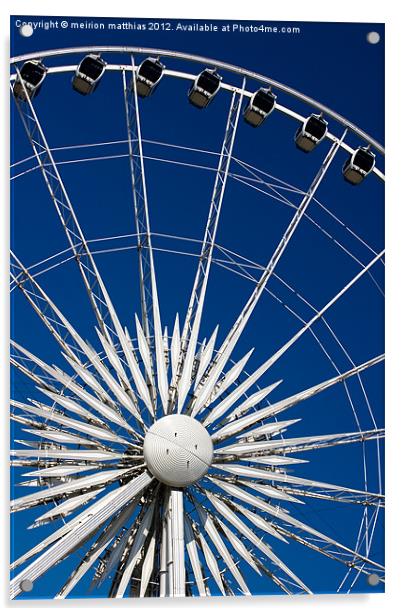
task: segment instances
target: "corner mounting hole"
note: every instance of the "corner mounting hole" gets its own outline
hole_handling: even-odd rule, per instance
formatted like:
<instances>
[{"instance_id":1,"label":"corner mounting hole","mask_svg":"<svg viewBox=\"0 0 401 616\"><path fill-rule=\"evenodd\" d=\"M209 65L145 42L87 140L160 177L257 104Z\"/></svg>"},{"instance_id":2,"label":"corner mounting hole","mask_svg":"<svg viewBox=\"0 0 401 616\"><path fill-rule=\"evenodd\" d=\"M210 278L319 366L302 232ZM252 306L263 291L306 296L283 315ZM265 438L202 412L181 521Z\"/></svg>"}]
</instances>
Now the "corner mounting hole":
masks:
<instances>
[{"instance_id":1,"label":"corner mounting hole","mask_svg":"<svg viewBox=\"0 0 401 616\"><path fill-rule=\"evenodd\" d=\"M21 581L20 586L21 591L25 592L29 592L32 591L33 587L33 583L31 580L27 579Z\"/></svg>"},{"instance_id":2,"label":"corner mounting hole","mask_svg":"<svg viewBox=\"0 0 401 616\"><path fill-rule=\"evenodd\" d=\"M24 24L20 26L19 31L20 35L24 37L31 37L34 31L32 25L28 24Z\"/></svg>"},{"instance_id":3,"label":"corner mounting hole","mask_svg":"<svg viewBox=\"0 0 401 616\"><path fill-rule=\"evenodd\" d=\"M380 579L378 575L376 574L371 574L367 576L367 581L370 586L376 586L380 583Z\"/></svg>"},{"instance_id":4,"label":"corner mounting hole","mask_svg":"<svg viewBox=\"0 0 401 616\"><path fill-rule=\"evenodd\" d=\"M368 33L366 38L367 38L368 43L373 44L378 44L381 38L379 33L375 31L373 31Z\"/></svg>"}]
</instances>

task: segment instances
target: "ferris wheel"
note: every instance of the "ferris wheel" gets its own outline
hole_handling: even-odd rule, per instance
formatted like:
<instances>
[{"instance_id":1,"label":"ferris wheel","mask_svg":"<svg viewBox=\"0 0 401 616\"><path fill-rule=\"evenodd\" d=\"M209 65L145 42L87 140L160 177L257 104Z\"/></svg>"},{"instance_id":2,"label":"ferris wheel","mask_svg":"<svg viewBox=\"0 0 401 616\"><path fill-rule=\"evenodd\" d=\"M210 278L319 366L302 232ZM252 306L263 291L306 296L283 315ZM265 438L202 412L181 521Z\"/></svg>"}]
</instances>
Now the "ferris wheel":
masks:
<instances>
[{"instance_id":1,"label":"ferris wheel","mask_svg":"<svg viewBox=\"0 0 401 616\"><path fill-rule=\"evenodd\" d=\"M321 568L326 590L350 592L362 583L383 584L384 566L377 557L384 504L382 484L382 409L370 400L369 375L380 367L384 355L375 353L357 362L330 322L330 312L363 283L380 303L385 251L372 247L362 234L319 200L319 192L341 157L338 178L358 202L359 184L383 184L383 147L361 129L327 107L281 83L248 70L213 59L168 50L120 47L83 47L40 52L12 58L11 95L30 153L12 162L13 186L32 176L47 192L47 203L32 201L45 218L53 216L66 243L40 260L20 255L14 247L11 256L11 292L18 314L11 354L13 394L11 416L15 423L12 463L16 488L10 508L15 515L11 597L27 597L34 586L51 578L51 596L167 597L315 592L316 567ZM127 131L124 140L105 141L64 145L49 143L45 118L40 116L39 99L63 97L62 87L73 88L76 99L94 106L111 76L120 83L121 117ZM186 173L188 168L214 177L205 219L191 236L154 230L151 223L172 196L152 201L152 179L146 171L152 159ZM263 246L264 263L220 242L230 184L283 206L290 215L276 240ZM331 290L327 301L317 306L280 274L280 268L303 225L309 225L356 268L340 287L326 279L315 281ZM225 105L220 141L214 151L190 143L191 126L183 127L188 143L156 142L146 138L146 105L168 106L162 83L186 84L187 98L194 111L212 115L218 99ZM95 237L83 208L94 207L92 202L77 207L63 172L68 168L120 158L132 190L129 204L119 197L118 182L108 221L109 236ZM242 130L256 135L280 116L294 124L294 149L313 170L307 187L292 184L287 168L284 180L272 175L264 159L259 166L247 162L247 152L238 146ZM286 358L307 339L315 350L322 378L314 379L314 365L300 367L309 382L303 389L291 388L293 362L286 367ZM339 412L338 429L327 433L322 411L307 408L324 393L324 403L340 388L344 411ZM280 343L272 349L259 325L272 320L271 304L291 321L291 329L276 332ZM113 234L113 217L118 207L132 213L132 226L125 234ZM259 220L244 207L244 218L237 221L236 232L266 224L266 212L261 210ZM229 310L213 280L217 270L227 281L237 313ZM176 296L182 309L171 323L164 316L165 293ZM118 303L99 262L120 281ZM35 315L34 331L24 336L24 312ZM343 477L340 483L326 479L332 463ZM152 144L165 149L163 157L149 156L146 148ZM180 269L181 259L192 276L188 289ZM71 319L71 293L76 310L91 316ZM316 204L326 217L323 223L310 212ZM118 143L120 153L104 154L105 148ZM251 342L241 358L245 331ZM222 311L208 333L204 325ZM166 293L165 275L175 267ZM206 157L208 162L194 162L193 153ZM65 294L68 310L58 298L61 288ZM105 180L115 183L112 167ZM284 380L291 393L280 394ZM301 427L309 412L308 432ZM262 361L253 361L253 345ZM352 538L343 526L352 525ZM72 158L76 149L86 154ZM68 151L69 159L57 160Z\"/></svg>"}]
</instances>

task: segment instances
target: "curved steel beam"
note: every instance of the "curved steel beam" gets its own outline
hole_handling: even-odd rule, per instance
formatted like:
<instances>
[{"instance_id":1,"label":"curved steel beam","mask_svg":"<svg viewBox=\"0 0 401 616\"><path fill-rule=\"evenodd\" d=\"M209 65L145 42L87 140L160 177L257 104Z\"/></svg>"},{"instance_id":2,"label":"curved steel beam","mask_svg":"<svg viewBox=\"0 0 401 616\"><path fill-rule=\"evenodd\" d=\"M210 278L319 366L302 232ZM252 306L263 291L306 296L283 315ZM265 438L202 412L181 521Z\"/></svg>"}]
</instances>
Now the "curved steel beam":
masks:
<instances>
[{"instance_id":1,"label":"curved steel beam","mask_svg":"<svg viewBox=\"0 0 401 616\"><path fill-rule=\"evenodd\" d=\"M177 59L208 65L237 74L248 79L252 79L286 93L317 109L341 124L376 149L379 153L384 154L384 147L376 140L357 126L333 110L317 101L311 97L305 95L293 88L271 78L238 66L207 57L176 51L152 48L116 46L92 46L86 47L65 48L41 51L13 57L9 60L11 64L32 59L55 57L68 54L89 53L127 53L129 54L154 55L162 57L171 57Z\"/></svg>"}]
</instances>

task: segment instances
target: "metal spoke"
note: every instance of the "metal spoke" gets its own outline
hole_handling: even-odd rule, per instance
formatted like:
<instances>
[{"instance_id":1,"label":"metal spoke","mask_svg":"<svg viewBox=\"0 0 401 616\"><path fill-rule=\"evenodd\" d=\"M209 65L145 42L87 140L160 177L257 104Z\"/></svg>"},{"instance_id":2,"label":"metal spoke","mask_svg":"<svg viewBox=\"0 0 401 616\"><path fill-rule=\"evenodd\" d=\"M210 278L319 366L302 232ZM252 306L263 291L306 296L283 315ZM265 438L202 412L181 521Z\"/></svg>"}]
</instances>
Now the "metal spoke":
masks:
<instances>
[{"instance_id":1,"label":"metal spoke","mask_svg":"<svg viewBox=\"0 0 401 616\"><path fill-rule=\"evenodd\" d=\"M216 442L218 442L240 433L245 429L268 417L272 417L305 400L367 369L384 360L384 356L380 355L346 372L320 383L260 410L237 419L242 413L241 407L233 411L229 416L225 425L212 434L212 439ZM258 446L262 447L267 445L266 444L253 444L249 445L239 444L230 445L216 450L218 452L226 452L233 449L239 451L244 448L248 448L256 450Z\"/></svg>"},{"instance_id":2,"label":"metal spoke","mask_svg":"<svg viewBox=\"0 0 401 616\"><path fill-rule=\"evenodd\" d=\"M255 288L219 350L214 365L210 371L208 381L215 383L228 360L239 338L255 308L267 283L274 271L289 242L322 181L340 146L345 137L347 131L344 131L342 137L333 144L329 151L303 199L300 204L260 278ZM191 404L192 413L195 414L200 411L207 398L207 389L198 386Z\"/></svg>"},{"instance_id":3,"label":"metal spoke","mask_svg":"<svg viewBox=\"0 0 401 616\"><path fill-rule=\"evenodd\" d=\"M240 499L248 504L261 510L297 529L296 534L293 530L294 538L297 536L301 537L305 536L309 538L312 534L311 544L318 546L320 543L325 547L326 551L336 554L342 554L344 564L351 566L347 563L352 562L353 566L362 568L367 575L372 572L383 571L383 567L364 556L355 552L351 549L346 547L313 528L301 522L288 514L279 507L275 507L260 498L253 495L234 484L212 478L211 480L230 496ZM236 507L236 502L228 501L231 507ZM276 530L280 532L280 527L275 523Z\"/></svg>"},{"instance_id":4,"label":"metal spoke","mask_svg":"<svg viewBox=\"0 0 401 616\"><path fill-rule=\"evenodd\" d=\"M127 129L131 180L136 228L139 265L139 273L142 319L142 326L149 345L153 334L153 304L151 280L151 267L152 251L146 182L138 99L136 79L136 70L134 56L131 56L132 71L130 84L127 84L125 70L122 71L125 111Z\"/></svg>"},{"instance_id":5,"label":"metal spoke","mask_svg":"<svg viewBox=\"0 0 401 616\"><path fill-rule=\"evenodd\" d=\"M75 525L74 530L68 532L30 565L16 576L11 582L11 598L15 598L21 591L20 584L22 580L27 579L34 581L66 555L89 537L100 525L139 493L143 491L152 481L152 477L146 471L141 475L131 480L128 484L123 487L115 498L111 499L109 494L105 500L103 506L98 507L98 510L92 515L88 515L89 508L85 511L85 515L79 525Z\"/></svg>"},{"instance_id":6,"label":"metal spoke","mask_svg":"<svg viewBox=\"0 0 401 616\"><path fill-rule=\"evenodd\" d=\"M220 514L230 523L259 550L266 556L286 574L296 582L306 593L310 594L310 590L275 554L233 511L219 498L213 495L211 492L207 491L206 493L209 500Z\"/></svg>"},{"instance_id":7,"label":"metal spoke","mask_svg":"<svg viewBox=\"0 0 401 616\"><path fill-rule=\"evenodd\" d=\"M91 253L86 239L83 233L63 182L32 103L18 69L16 67L17 74L21 82L26 100L23 102L13 96L16 105L22 120L25 130L42 173L45 183L63 227L77 263L97 321L105 336L111 341L115 333L111 302Z\"/></svg>"},{"instance_id":8,"label":"metal spoke","mask_svg":"<svg viewBox=\"0 0 401 616\"><path fill-rule=\"evenodd\" d=\"M265 481L272 482L279 491L283 491L287 494L302 494L308 496L316 496L320 494L324 497L328 497L333 496L333 500L339 500L338 495L346 495L342 502L354 502L360 504L366 504L384 507L384 496L380 494L376 494L352 489L347 487L334 485L304 478L296 476L292 476L274 471L257 468L250 466L223 463L215 467L220 470L228 473L236 477L244 477L256 480L263 480L263 483L241 480L239 483L252 489L259 490L263 493L270 494L272 488L271 483L264 483ZM308 490L295 489L294 486L306 486ZM289 490L286 485L282 486L281 483L288 484L292 484Z\"/></svg>"},{"instance_id":9,"label":"metal spoke","mask_svg":"<svg viewBox=\"0 0 401 616\"><path fill-rule=\"evenodd\" d=\"M88 551L83 559L71 574L66 582L54 598L61 599L67 597L79 581L93 565L102 553L106 550L118 531L125 523L133 513L138 504L139 500L137 496L133 501L126 506L124 510L117 515L106 527Z\"/></svg>"},{"instance_id":10,"label":"metal spoke","mask_svg":"<svg viewBox=\"0 0 401 616\"><path fill-rule=\"evenodd\" d=\"M244 78L241 93L233 92L226 125L225 133L216 174L212 197L196 274L182 332L180 358L178 363L177 370L172 379L172 386L170 390L170 409L174 405L178 387L178 412L180 412L192 382L192 369L196 348L210 270L219 220L225 191L241 108L245 83Z\"/></svg>"}]
</instances>

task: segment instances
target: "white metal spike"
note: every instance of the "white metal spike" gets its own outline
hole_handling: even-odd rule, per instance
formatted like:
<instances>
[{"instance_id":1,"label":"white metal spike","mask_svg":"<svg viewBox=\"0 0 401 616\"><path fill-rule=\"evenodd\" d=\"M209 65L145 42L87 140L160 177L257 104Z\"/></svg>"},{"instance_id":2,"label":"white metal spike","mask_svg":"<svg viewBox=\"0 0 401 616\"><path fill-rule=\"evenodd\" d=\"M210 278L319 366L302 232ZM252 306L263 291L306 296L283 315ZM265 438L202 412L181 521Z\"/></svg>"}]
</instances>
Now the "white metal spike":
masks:
<instances>
[{"instance_id":1,"label":"white metal spike","mask_svg":"<svg viewBox=\"0 0 401 616\"><path fill-rule=\"evenodd\" d=\"M349 444L351 443L384 438L384 429L378 429L376 430L365 431L350 433L344 433L327 435L309 436L304 437L283 439L284 443L281 447L275 441L274 444L275 453L283 453L301 451L306 451L311 449L327 447L338 445Z\"/></svg>"},{"instance_id":2,"label":"white metal spike","mask_svg":"<svg viewBox=\"0 0 401 616\"><path fill-rule=\"evenodd\" d=\"M288 543L284 536L279 533L272 525L272 524L256 513L245 507L236 502L231 501L231 505L239 512L245 517L255 526L263 531L268 533L274 537L285 543Z\"/></svg>"},{"instance_id":3,"label":"white metal spike","mask_svg":"<svg viewBox=\"0 0 401 616\"><path fill-rule=\"evenodd\" d=\"M225 470L239 476L248 477L254 479L264 479L280 483L295 485L306 486L314 488L336 491L358 495L362 497L374 497L383 501L384 496L380 494L357 490L351 488L308 479L296 476L292 476L282 473L275 472L256 469L239 465L220 465L219 468L225 467ZM261 488L264 493L271 488L263 484L246 481L240 482L248 487L257 489ZM283 490L286 490L283 485Z\"/></svg>"},{"instance_id":4,"label":"white metal spike","mask_svg":"<svg viewBox=\"0 0 401 616\"><path fill-rule=\"evenodd\" d=\"M144 560L142 568L140 590L139 597L144 597L146 593L149 584L150 578L154 568L154 564L156 543L156 535L155 530L151 537Z\"/></svg>"},{"instance_id":5,"label":"white metal spike","mask_svg":"<svg viewBox=\"0 0 401 616\"><path fill-rule=\"evenodd\" d=\"M38 436L43 439L57 443L70 444L74 445L87 446L92 446L96 443L90 440L68 432L55 429L46 428L41 430L31 429L25 429L24 432Z\"/></svg>"},{"instance_id":6,"label":"white metal spike","mask_svg":"<svg viewBox=\"0 0 401 616\"><path fill-rule=\"evenodd\" d=\"M268 386L257 391L253 394L246 398L244 402L243 402L231 412L227 416L226 421L230 421L234 418L236 419L243 415L251 408L257 405L275 390L277 386L281 384L283 380L280 380Z\"/></svg>"},{"instance_id":7,"label":"white metal spike","mask_svg":"<svg viewBox=\"0 0 401 616\"><path fill-rule=\"evenodd\" d=\"M192 383L192 374L196 349L198 342L200 323L203 309L204 295L205 288L203 288L199 302L188 345L186 349L182 371L177 384L178 395L177 412L180 413Z\"/></svg>"},{"instance_id":8,"label":"white metal spike","mask_svg":"<svg viewBox=\"0 0 401 616\"><path fill-rule=\"evenodd\" d=\"M106 354L107 358L121 382L125 388L125 389L129 389L129 380L122 363L120 358L113 344L110 343L105 335L96 327L95 329L99 339Z\"/></svg>"},{"instance_id":9,"label":"white metal spike","mask_svg":"<svg viewBox=\"0 0 401 616\"><path fill-rule=\"evenodd\" d=\"M132 350L129 355L129 359L128 363L137 389L138 394L145 403L149 411L154 415L153 405L149 390L144 377L141 372L135 357ZM130 339L126 335L125 341L128 348L130 347ZM128 349L127 352L128 355Z\"/></svg>"},{"instance_id":10,"label":"white metal spike","mask_svg":"<svg viewBox=\"0 0 401 616\"><path fill-rule=\"evenodd\" d=\"M274 480L270 476L262 475L265 471L241 465L220 464L215 466L215 468L232 475L236 477L248 477ZM278 489L270 484L266 485L258 484L253 484L249 482L242 481L241 484L253 488L257 490L261 487L261 491L270 498L299 503L303 502L288 494L283 490ZM277 481L280 481L280 474L277 472ZM271 475L275 475L275 473L271 473Z\"/></svg>"},{"instance_id":11,"label":"white metal spike","mask_svg":"<svg viewBox=\"0 0 401 616\"><path fill-rule=\"evenodd\" d=\"M107 542L101 543L95 550L91 552L90 556L85 558L80 564L70 577L67 583L63 588L54 598L58 600L65 599L71 591L76 585L83 576L87 573L111 542L113 538L109 538Z\"/></svg>"},{"instance_id":12,"label":"white metal spike","mask_svg":"<svg viewBox=\"0 0 401 616\"><path fill-rule=\"evenodd\" d=\"M217 501L221 509L225 511L227 518L234 527L245 537L261 551L273 562L308 593L311 594L311 592L305 584L286 566L264 542L227 506L208 492L208 497L215 505Z\"/></svg>"},{"instance_id":13,"label":"white metal spike","mask_svg":"<svg viewBox=\"0 0 401 616\"><path fill-rule=\"evenodd\" d=\"M253 386L265 371L265 366L264 364L248 377L236 388L206 416L202 423L207 426L219 419L229 409L236 403L239 398L247 392L249 388ZM277 381L264 390L268 396L282 381ZM242 404L249 406L247 401Z\"/></svg>"},{"instance_id":14,"label":"white metal spike","mask_svg":"<svg viewBox=\"0 0 401 616\"><path fill-rule=\"evenodd\" d=\"M103 397L110 398L100 384L96 380L86 369L80 366L73 360L67 357L65 357L76 372L88 385ZM133 413L137 411L131 399L117 382L109 375L104 379L110 387L120 404ZM109 409L107 404L106 406L102 406L103 411L102 413L108 420L121 426L131 432L132 430L131 426L127 423L121 415L113 409Z\"/></svg>"},{"instance_id":15,"label":"white metal spike","mask_svg":"<svg viewBox=\"0 0 401 616\"><path fill-rule=\"evenodd\" d=\"M107 354L110 361L115 368L119 376L126 384L126 389L129 394L125 394L128 400L128 407L131 413L143 424L143 420L138 410L138 406L136 398L129 384L128 379L120 360L113 346L109 344L99 330L97 330L98 335ZM126 336L125 332L121 329L121 336L120 343L123 349L125 357L139 394L144 401L146 405L152 407L150 399L149 392L142 374L137 363L134 355L131 350L129 341ZM120 368L115 367L120 366Z\"/></svg>"},{"instance_id":16,"label":"white metal spike","mask_svg":"<svg viewBox=\"0 0 401 616\"><path fill-rule=\"evenodd\" d=\"M141 521L132 546L130 550L129 556L124 568L123 572L116 594L116 598L122 598L124 595L135 566L140 561L143 546L149 533L152 522L154 510L154 503L150 503L147 507L144 515Z\"/></svg>"},{"instance_id":17,"label":"white metal spike","mask_svg":"<svg viewBox=\"0 0 401 616\"><path fill-rule=\"evenodd\" d=\"M65 517L69 515L78 508L97 497L105 488L101 488L101 489L85 493L68 499L50 509L35 519L34 523L28 528L32 528L46 524L61 516Z\"/></svg>"},{"instance_id":18,"label":"white metal spike","mask_svg":"<svg viewBox=\"0 0 401 616\"><path fill-rule=\"evenodd\" d=\"M257 428L254 428L248 432L242 433L236 439L249 439L256 438L260 436L272 436L280 433L286 430L290 426L300 421L300 419L296 419L292 420L282 421L277 421L271 422L264 424Z\"/></svg>"},{"instance_id":19,"label":"white metal spike","mask_svg":"<svg viewBox=\"0 0 401 616\"><path fill-rule=\"evenodd\" d=\"M163 334L163 344L165 359L166 365L166 369L168 372L169 364L169 349L168 332L168 328L169 327L165 326Z\"/></svg>"},{"instance_id":20,"label":"white metal spike","mask_svg":"<svg viewBox=\"0 0 401 616\"><path fill-rule=\"evenodd\" d=\"M26 404L15 401L11 401L11 405L14 407L19 408L27 412L47 419L53 422L76 430L84 434L86 434L98 439L129 445L129 441L119 436L112 431L101 428L72 419L55 411L50 407L34 401L35 406L30 406Z\"/></svg>"},{"instance_id":21,"label":"white metal spike","mask_svg":"<svg viewBox=\"0 0 401 616\"><path fill-rule=\"evenodd\" d=\"M235 533L230 530L226 524L219 518L218 521L219 525L229 541L235 550L244 561L248 564L261 576L261 572L255 561L252 556L251 551L247 550L245 546Z\"/></svg>"},{"instance_id":22,"label":"white metal spike","mask_svg":"<svg viewBox=\"0 0 401 616\"><path fill-rule=\"evenodd\" d=\"M97 585L101 585L103 581L107 579L112 571L117 567L119 567L126 551L129 540L131 539L136 528L136 516L132 523L128 527L110 554L103 571L97 581ZM107 540L109 536L113 537L124 528L129 519L133 514L141 500L139 495L133 499L133 500L126 508L122 514L117 514L116 518L111 523L109 527L106 527L102 541Z\"/></svg>"},{"instance_id":23,"label":"white metal spike","mask_svg":"<svg viewBox=\"0 0 401 616\"><path fill-rule=\"evenodd\" d=\"M176 381L175 380L179 361L180 347L180 332L179 317L178 312L176 315L173 332L171 343L171 351L170 349L171 357L171 362L172 382Z\"/></svg>"},{"instance_id":24,"label":"white metal spike","mask_svg":"<svg viewBox=\"0 0 401 616\"><path fill-rule=\"evenodd\" d=\"M51 398L55 402L66 409L94 423L100 427L107 428L107 424L97 416L93 414L89 411L81 406L74 400L63 394L57 394L48 390L42 388L38 388L43 394Z\"/></svg>"},{"instance_id":25,"label":"white metal spike","mask_svg":"<svg viewBox=\"0 0 401 616\"><path fill-rule=\"evenodd\" d=\"M207 596L205 585L203 578L201 564L199 558L197 546L190 522L186 516L184 518L184 536L185 540L186 548L194 575L195 580L198 590L200 596Z\"/></svg>"},{"instance_id":26,"label":"white metal spike","mask_svg":"<svg viewBox=\"0 0 401 616\"><path fill-rule=\"evenodd\" d=\"M115 402L109 395L93 374L80 362L68 356L66 353L62 353L62 354L66 360L83 381L97 393L101 396L101 398L111 406L115 406Z\"/></svg>"},{"instance_id":27,"label":"white metal spike","mask_svg":"<svg viewBox=\"0 0 401 616\"><path fill-rule=\"evenodd\" d=\"M243 577L233 560L216 527L211 517L200 504L196 500L195 505L196 509L201 522L204 528L214 545L220 555L244 594L249 595L250 593Z\"/></svg>"},{"instance_id":28,"label":"white metal spike","mask_svg":"<svg viewBox=\"0 0 401 616\"><path fill-rule=\"evenodd\" d=\"M242 372L245 366L248 361L254 350L255 349L251 349L240 361L234 364L234 365L216 385L214 390L212 394L205 405L209 406L211 404L229 388L237 379Z\"/></svg>"},{"instance_id":29,"label":"white metal spike","mask_svg":"<svg viewBox=\"0 0 401 616\"><path fill-rule=\"evenodd\" d=\"M246 491L229 483L212 478L210 479L223 490L235 498L237 498L287 523L328 543L338 547L350 554L356 556L366 562L372 563L368 558L356 553L352 550L344 546L338 542L332 539L308 525L301 522L284 511L279 507L275 507L258 498L251 495ZM376 563L373 563L377 566L382 567Z\"/></svg>"},{"instance_id":30,"label":"white metal spike","mask_svg":"<svg viewBox=\"0 0 401 616\"><path fill-rule=\"evenodd\" d=\"M135 315L135 322L139 352L143 361L147 375L154 387L154 382L153 375L151 354L148 342L145 335L141 324L136 314Z\"/></svg>"},{"instance_id":31,"label":"white metal spike","mask_svg":"<svg viewBox=\"0 0 401 616\"><path fill-rule=\"evenodd\" d=\"M75 393L78 397L107 418L110 419L110 416L114 417L115 413L105 404L95 397L90 394L76 383L71 377L59 369L55 366L51 367L34 355L13 341L12 344L54 378L64 385L69 389ZM139 415L138 415L139 420L142 421Z\"/></svg>"},{"instance_id":32,"label":"white metal spike","mask_svg":"<svg viewBox=\"0 0 401 616\"><path fill-rule=\"evenodd\" d=\"M383 354L370 360L344 373L322 382L314 386L271 405L259 411L254 412L228 424L213 434L214 440L223 440L240 432L245 428L287 409L302 401L307 399L344 380L359 373L368 368L384 360Z\"/></svg>"},{"instance_id":33,"label":"white metal spike","mask_svg":"<svg viewBox=\"0 0 401 616\"><path fill-rule=\"evenodd\" d=\"M168 548L167 523L167 517L166 513L168 508L168 494L166 494L164 498L163 507L163 513L161 516L161 541L159 553L159 585L160 583L159 596L164 597L168 596L168 583L167 570Z\"/></svg>"},{"instance_id":34,"label":"white metal spike","mask_svg":"<svg viewBox=\"0 0 401 616\"><path fill-rule=\"evenodd\" d=\"M9 455L21 458L37 458L53 460L61 459L66 460L79 460L93 462L91 461L96 461L120 460L124 455L120 452L111 452L99 450L70 450L48 449L27 449L25 450L11 450Z\"/></svg>"},{"instance_id":35,"label":"white metal spike","mask_svg":"<svg viewBox=\"0 0 401 616\"><path fill-rule=\"evenodd\" d=\"M197 388L204 375L206 370L210 363L214 350L219 326L217 325L203 352L200 358L200 361L194 385L195 388Z\"/></svg>"},{"instance_id":36,"label":"white metal spike","mask_svg":"<svg viewBox=\"0 0 401 616\"><path fill-rule=\"evenodd\" d=\"M79 545L103 523L149 485L154 480L145 470L143 474L133 479L116 493L108 494L96 503L97 509L95 513L89 513L93 506L85 510L85 515L81 517L82 522L77 525L77 518L73 519L73 524L69 523L74 530L70 532L66 531L66 525L61 529L65 534L12 580L10 586L10 597L15 598L21 591L20 582L26 578L33 582Z\"/></svg>"},{"instance_id":37,"label":"white metal spike","mask_svg":"<svg viewBox=\"0 0 401 616\"><path fill-rule=\"evenodd\" d=\"M125 486L110 491L94 503L88 507L68 522L63 525L45 538L39 543L24 554L11 564L11 570L15 569L32 557L42 551L49 546L56 542L61 538L72 531L90 517L95 515L105 504L109 504L113 500L118 498L120 493Z\"/></svg>"},{"instance_id":38,"label":"white metal spike","mask_svg":"<svg viewBox=\"0 0 401 616\"><path fill-rule=\"evenodd\" d=\"M99 469L102 466L98 465L63 465L57 464L57 465L39 469L34 471L27 472L22 474L22 476L31 477L62 477L81 473Z\"/></svg>"},{"instance_id":39,"label":"white metal spike","mask_svg":"<svg viewBox=\"0 0 401 616\"><path fill-rule=\"evenodd\" d=\"M125 469L121 470L101 471L63 484L28 494L28 495L15 499L10 502L11 511L16 511L31 507L50 499L83 489L90 489L96 486L105 486L128 474L132 473L132 469Z\"/></svg>"},{"instance_id":40,"label":"white metal spike","mask_svg":"<svg viewBox=\"0 0 401 616\"><path fill-rule=\"evenodd\" d=\"M262 456L248 457L238 458L238 461L245 461L250 464L271 466L273 467L285 465L300 464L308 463L310 460L294 458L284 455L270 455L268 456Z\"/></svg>"},{"instance_id":41,"label":"white metal spike","mask_svg":"<svg viewBox=\"0 0 401 616\"><path fill-rule=\"evenodd\" d=\"M226 594L223 583L220 573L218 564L214 555L202 533L198 532L197 534L206 564L216 583L222 594L225 596Z\"/></svg>"},{"instance_id":42,"label":"white metal spike","mask_svg":"<svg viewBox=\"0 0 401 616\"><path fill-rule=\"evenodd\" d=\"M162 330L161 326L159 305L157 287L153 261L151 258L151 279L153 303L153 311L154 331L155 345L156 359L157 373L158 389L164 412L166 415L168 406L168 389L167 372L165 362L164 354Z\"/></svg>"},{"instance_id":43,"label":"white metal spike","mask_svg":"<svg viewBox=\"0 0 401 616\"><path fill-rule=\"evenodd\" d=\"M141 496L136 495L129 504L125 506L122 510L117 513L110 523L108 523L104 529L96 539L94 543L87 552L84 558L70 576L68 580L55 597L57 599L63 599L69 595L78 582L83 576L94 564L98 558L107 548L114 539L116 534L127 522L135 510ZM119 544L113 551L101 576L99 582L109 573L111 561L114 559L116 554L119 550Z\"/></svg>"}]
</instances>

